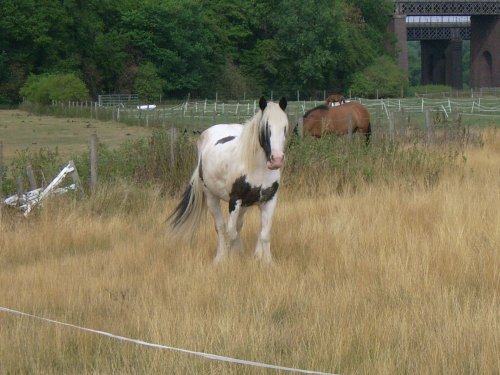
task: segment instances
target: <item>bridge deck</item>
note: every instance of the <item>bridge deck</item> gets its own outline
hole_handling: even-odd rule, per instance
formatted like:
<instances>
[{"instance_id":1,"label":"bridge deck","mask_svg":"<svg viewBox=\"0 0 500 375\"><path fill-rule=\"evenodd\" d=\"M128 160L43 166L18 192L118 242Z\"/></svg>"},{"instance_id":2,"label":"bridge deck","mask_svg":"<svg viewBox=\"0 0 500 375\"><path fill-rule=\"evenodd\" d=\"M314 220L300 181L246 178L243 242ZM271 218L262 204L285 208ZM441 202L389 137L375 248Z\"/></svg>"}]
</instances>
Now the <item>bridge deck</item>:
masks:
<instances>
[{"instance_id":1,"label":"bridge deck","mask_svg":"<svg viewBox=\"0 0 500 375\"><path fill-rule=\"evenodd\" d=\"M402 15L500 15L500 0L476 0L472 1L462 0L407 0L395 0L395 13Z\"/></svg>"}]
</instances>

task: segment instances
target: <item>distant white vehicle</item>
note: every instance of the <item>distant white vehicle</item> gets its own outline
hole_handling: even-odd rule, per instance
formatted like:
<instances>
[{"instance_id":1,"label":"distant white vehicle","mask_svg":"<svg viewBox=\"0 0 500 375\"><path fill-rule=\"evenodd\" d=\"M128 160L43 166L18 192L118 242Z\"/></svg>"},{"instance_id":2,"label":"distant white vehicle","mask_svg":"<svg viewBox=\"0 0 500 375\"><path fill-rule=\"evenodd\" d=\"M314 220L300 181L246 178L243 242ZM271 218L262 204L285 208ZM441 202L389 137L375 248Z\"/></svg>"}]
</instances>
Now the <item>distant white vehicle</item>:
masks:
<instances>
[{"instance_id":1,"label":"distant white vehicle","mask_svg":"<svg viewBox=\"0 0 500 375\"><path fill-rule=\"evenodd\" d=\"M156 108L156 105L152 104L147 104L149 105L139 105L138 104L137 109L142 110L152 110Z\"/></svg>"}]
</instances>

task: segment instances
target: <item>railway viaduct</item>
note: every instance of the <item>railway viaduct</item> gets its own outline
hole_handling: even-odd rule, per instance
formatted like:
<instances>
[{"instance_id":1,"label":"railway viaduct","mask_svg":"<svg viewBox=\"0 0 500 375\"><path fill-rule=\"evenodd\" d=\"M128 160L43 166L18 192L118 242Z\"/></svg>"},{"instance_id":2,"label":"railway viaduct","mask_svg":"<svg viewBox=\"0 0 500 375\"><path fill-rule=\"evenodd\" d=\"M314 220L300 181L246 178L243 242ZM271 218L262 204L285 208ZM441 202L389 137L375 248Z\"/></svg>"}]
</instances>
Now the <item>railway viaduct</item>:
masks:
<instances>
[{"instance_id":1,"label":"railway viaduct","mask_svg":"<svg viewBox=\"0 0 500 375\"><path fill-rule=\"evenodd\" d=\"M395 0L395 10L390 25L390 30L396 34L399 54L399 65L403 70L408 71L408 51L407 42L413 40L421 41L421 84L445 84L458 89L463 88L462 75L462 40L470 40L471 55L470 80L469 85L474 88L485 87L500 87L500 0Z\"/></svg>"}]
</instances>

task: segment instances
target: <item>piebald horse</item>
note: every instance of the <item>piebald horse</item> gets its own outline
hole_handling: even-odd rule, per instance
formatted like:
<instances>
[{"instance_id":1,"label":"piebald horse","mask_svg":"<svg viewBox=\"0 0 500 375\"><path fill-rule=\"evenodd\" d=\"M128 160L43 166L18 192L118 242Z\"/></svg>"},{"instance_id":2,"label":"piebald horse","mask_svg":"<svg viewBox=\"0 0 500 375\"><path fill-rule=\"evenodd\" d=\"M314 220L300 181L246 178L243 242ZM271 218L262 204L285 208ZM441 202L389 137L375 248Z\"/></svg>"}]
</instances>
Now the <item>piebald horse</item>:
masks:
<instances>
[{"instance_id":1,"label":"piebald horse","mask_svg":"<svg viewBox=\"0 0 500 375\"><path fill-rule=\"evenodd\" d=\"M213 217L218 237L218 243L214 263L220 262L229 251L244 252L243 244L240 236L245 213L250 206L256 205L260 208L261 218L261 227L255 250L255 258L271 263L270 243L272 220L277 201L277 193L280 182L280 170L284 163L284 149L289 126L285 110L288 102L283 97L278 103L268 102L261 96L259 103L260 111L244 124L223 124L215 125L202 132L198 142L198 162L182 199L170 217L170 223L174 234L193 235L207 207ZM220 205L221 199L229 203L229 215L226 225Z\"/></svg>"}]
</instances>

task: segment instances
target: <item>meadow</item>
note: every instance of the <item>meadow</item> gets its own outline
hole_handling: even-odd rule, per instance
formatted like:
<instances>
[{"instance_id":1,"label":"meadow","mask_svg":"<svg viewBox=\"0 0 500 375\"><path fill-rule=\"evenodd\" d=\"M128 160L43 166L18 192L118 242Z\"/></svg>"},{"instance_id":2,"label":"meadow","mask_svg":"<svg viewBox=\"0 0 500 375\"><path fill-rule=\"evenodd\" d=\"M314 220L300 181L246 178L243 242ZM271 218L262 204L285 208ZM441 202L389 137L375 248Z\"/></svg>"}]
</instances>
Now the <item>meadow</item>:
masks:
<instances>
[{"instance_id":1,"label":"meadow","mask_svg":"<svg viewBox=\"0 0 500 375\"><path fill-rule=\"evenodd\" d=\"M113 121L99 121L95 119L73 118L38 115L19 110L0 110L0 139L3 143L3 156L7 164L20 152L27 149L58 149L59 154L65 158L88 150L90 136L95 132L103 142L112 147L122 144L126 139L135 139L148 136L151 130L137 126L129 126Z\"/></svg>"},{"instance_id":2,"label":"meadow","mask_svg":"<svg viewBox=\"0 0 500 375\"><path fill-rule=\"evenodd\" d=\"M0 210L0 306L48 318L159 344L284 366L341 374L494 374L500 373L500 214L500 134L495 127L478 130L483 142L460 145L459 151L442 144L426 147L374 145L372 151L353 150L353 158L323 157L320 164L299 160L300 155L327 147L329 143L301 143L287 162L273 226L271 248L275 262L268 266L257 262L251 257L258 225L258 209L248 213L243 234L247 250L242 256L232 256L218 266L211 265L217 239L209 216L192 242L171 242L165 221L179 198L166 193L161 184L138 184L119 178L101 185L95 194L84 199L68 196L50 200L42 209L26 219L7 207ZM219 362L180 353L152 349L29 318L0 312L0 373L79 374L172 374L197 373L226 374L268 374L276 371Z\"/></svg>"}]
</instances>

